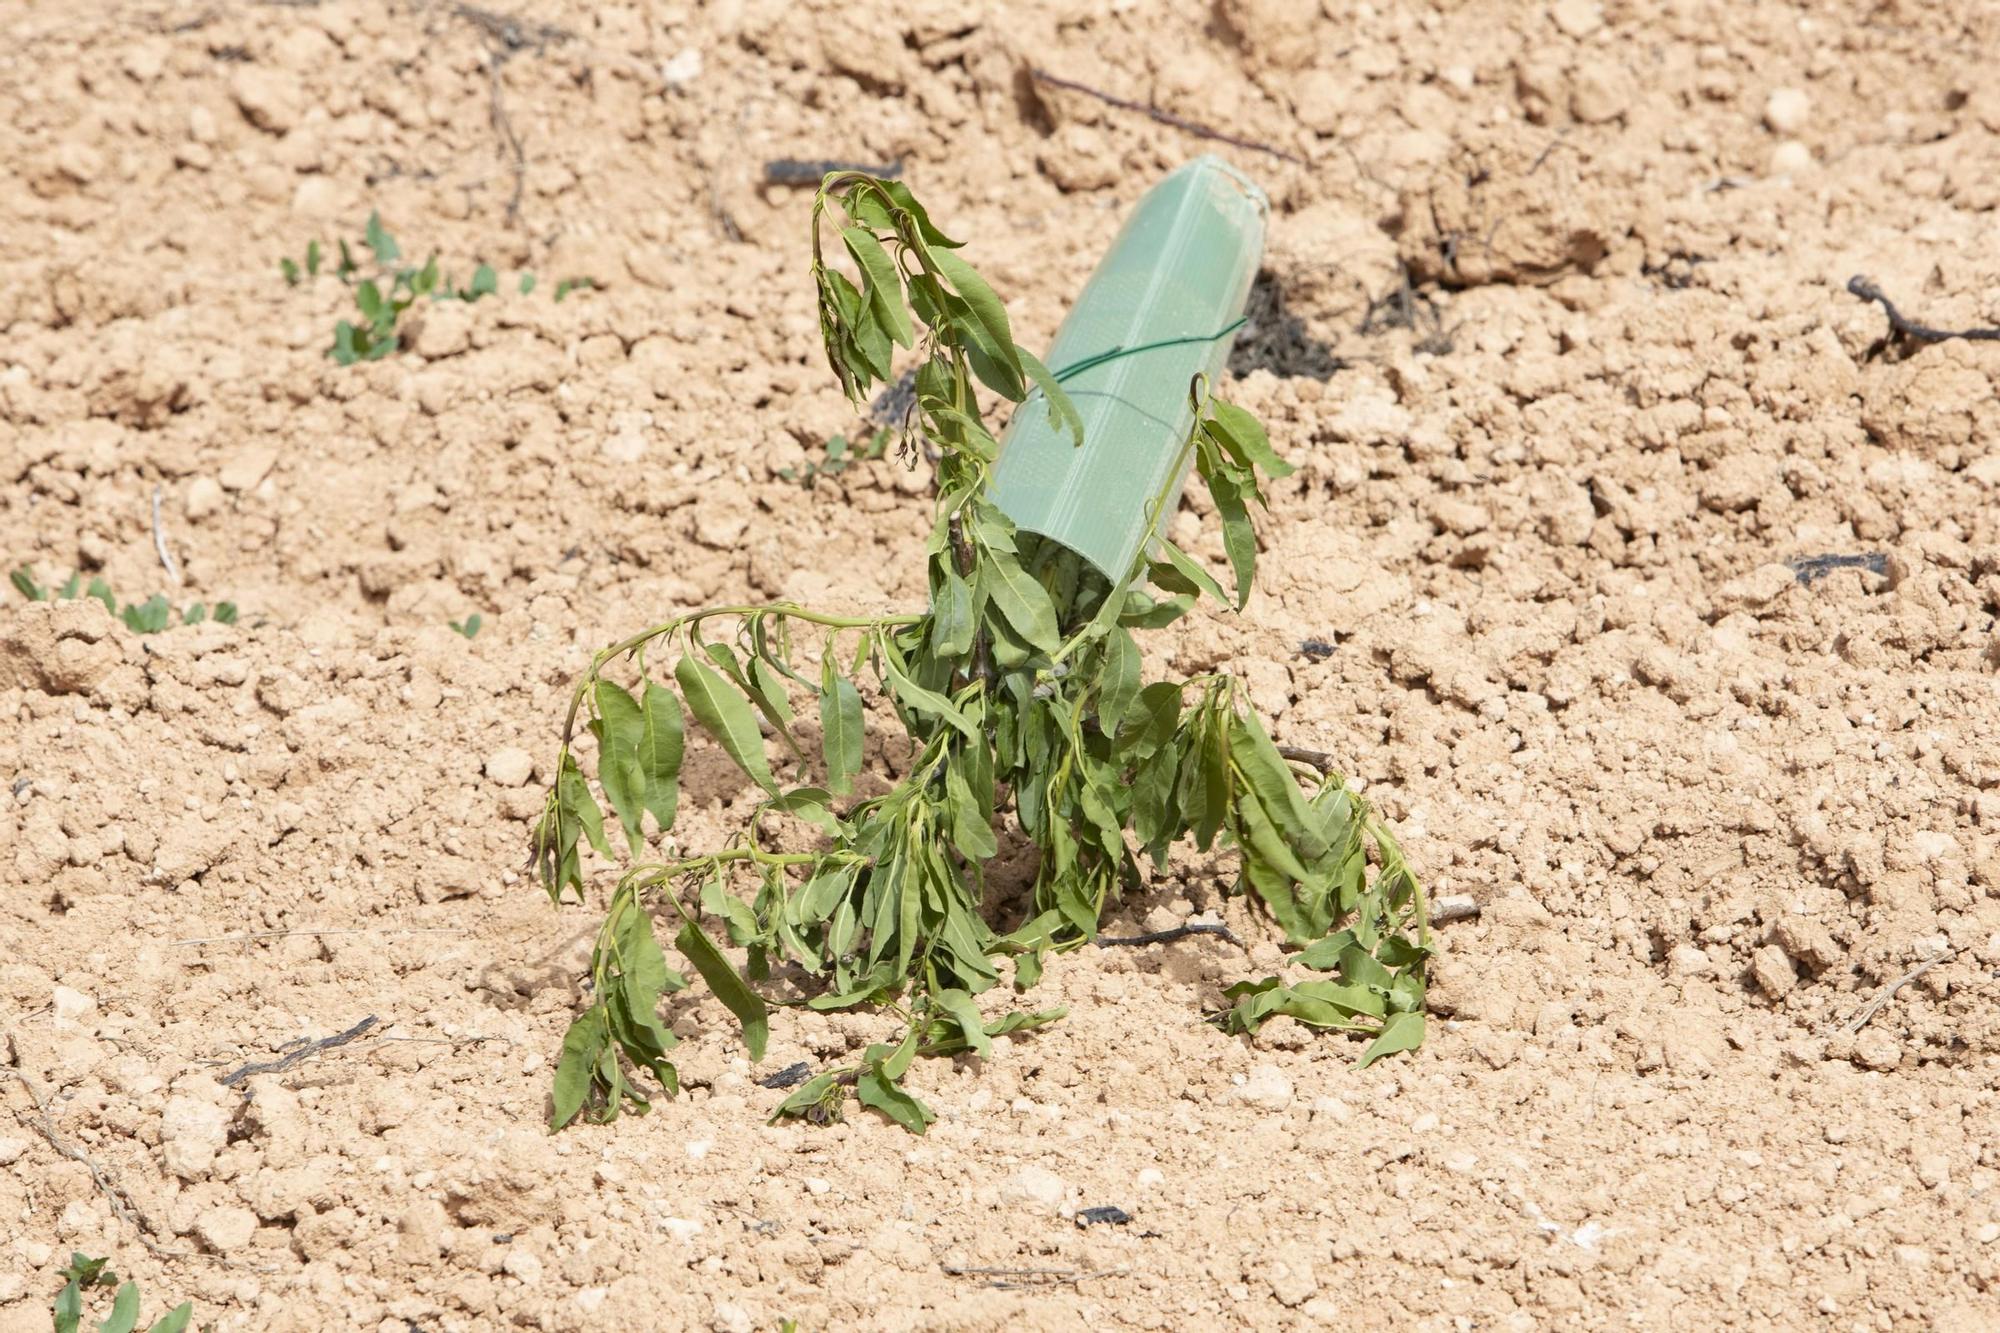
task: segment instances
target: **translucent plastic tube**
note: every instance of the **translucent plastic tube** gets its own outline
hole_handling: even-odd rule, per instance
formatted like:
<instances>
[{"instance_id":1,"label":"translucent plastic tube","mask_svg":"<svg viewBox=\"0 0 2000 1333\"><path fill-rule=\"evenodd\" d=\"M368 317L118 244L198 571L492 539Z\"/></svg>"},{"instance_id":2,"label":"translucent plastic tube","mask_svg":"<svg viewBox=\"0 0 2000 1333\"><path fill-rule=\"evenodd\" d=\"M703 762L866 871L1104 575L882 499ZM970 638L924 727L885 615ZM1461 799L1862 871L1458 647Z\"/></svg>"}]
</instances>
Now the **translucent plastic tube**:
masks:
<instances>
[{"instance_id":1,"label":"translucent plastic tube","mask_svg":"<svg viewBox=\"0 0 2000 1333\"><path fill-rule=\"evenodd\" d=\"M1085 426L1082 446L1051 419L1038 393L1020 406L1003 436L995 477L995 501L1019 527L1059 541L1087 558L1110 580L1121 578L1151 537L1146 514L1156 495L1162 497L1154 528L1173 514L1188 466L1180 451L1193 422L1189 386L1198 373L1213 382L1226 360L1262 255L1268 202L1256 185L1219 158L1207 154L1170 173L1140 200L1068 313L1045 360L1076 404Z\"/></svg>"}]
</instances>

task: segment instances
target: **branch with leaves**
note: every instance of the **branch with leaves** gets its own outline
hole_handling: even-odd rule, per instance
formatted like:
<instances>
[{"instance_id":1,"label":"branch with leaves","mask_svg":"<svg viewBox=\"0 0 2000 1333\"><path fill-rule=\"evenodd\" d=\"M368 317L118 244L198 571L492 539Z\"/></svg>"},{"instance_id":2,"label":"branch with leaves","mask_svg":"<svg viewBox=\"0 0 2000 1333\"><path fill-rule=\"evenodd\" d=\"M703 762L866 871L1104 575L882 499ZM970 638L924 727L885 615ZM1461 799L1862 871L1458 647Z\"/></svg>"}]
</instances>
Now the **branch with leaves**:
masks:
<instances>
[{"instance_id":1,"label":"branch with leaves","mask_svg":"<svg viewBox=\"0 0 2000 1333\"><path fill-rule=\"evenodd\" d=\"M716 608L677 617L599 652L573 691L552 788L533 836L533 864L551 899L584 898L583 847L612 858L614 834L632 862L616 883L591 961L590 1003L566 1034L556 1076L553 1123L611 1119L679 1087L658 1005L690 982L667 962L654 918L673 921L673 947L738 1021L752 1060L763 1057L770 1005L884 1009L902 1018L902 1035L810 1080L778 1107L777 1118L837 1119L849 1094L916 1133L935 1117L901 1082L916 1056L989 1051L993 1037L1058 1021L1062 1009L983 1015L976 999L1009 979L1018 992L1035 985L1047 955L1091 941L1105 910L1165 866L1176 845L1236 851L1244 890L1331 981L1244 983L1218 1022L1244 1032L1277 1015L1371 1036L1363 1062L1421 1042L1428 929L1423 893L1387 830L1341 780L1280 753L1235 681L1221 674L1145 683L1135 632L1170 625L1204 598L1240 610L1254 587L1256 545L1249 508L1265 504L1260 479L1288 475L1255 417L1193 385L1194 426L1180 448L1215 500L1231 570L1230 587L1165 539L1114 582L1066 547L1018 529L988 496L998 451L980 389L1024 411L1046 411L1084 449L1083 424L1055 374L1016 343L1003 304L901 182L842 172L824 180L813 209L813 266L822 338L832 371L857 407L891 374L899 347L918 361L901 449L936 458L937 480L926 559L929 602L923 614L847 618L784 603ZM647 861L645 848L675 824L688 714L762 792L734 839L706 853ZM1035 846L1040 856L1027 919L1004 930L981 910L1002 819ZM897 780L859 797L873 702L876 719L892 714L909 753ZM826 236L835 236L856 277L828 264ZM595 752L595 788L578 755L586 733ZM741 971L728 961L722 941L746 951ZM1155 527L1172 491L1150 500Z\"/></svg>"}]
</instances>

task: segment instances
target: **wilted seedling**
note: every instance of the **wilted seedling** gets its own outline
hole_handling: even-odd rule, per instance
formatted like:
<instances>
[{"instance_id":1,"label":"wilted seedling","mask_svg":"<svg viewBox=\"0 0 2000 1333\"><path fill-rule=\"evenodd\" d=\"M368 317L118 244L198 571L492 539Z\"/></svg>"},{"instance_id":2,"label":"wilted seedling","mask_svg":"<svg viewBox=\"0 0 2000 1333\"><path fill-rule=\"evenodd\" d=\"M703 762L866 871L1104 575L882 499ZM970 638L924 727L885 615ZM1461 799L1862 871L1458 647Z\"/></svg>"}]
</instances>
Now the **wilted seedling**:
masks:
<instances>
[{"instance_id":1,"label":"wilted seedling","mask_svg":"<svg viewBox=\"0 0 2000 1333\"><path fill-rule=\"evenodd\" d=\"M932 523L924 561L929 607L921 614L843 616L779 602L683 613L598 652L574 690L531 862L552 900L584 895L583 845L613 856L604 813L580 763L579 730L593 737L597 785L633 862L615 884L591 961L590 1003L566 1032L555 1077L552 1125L648 1108L635 1068L671 1097L679 1088L660 1000L689 986L655 937L654 912L675 923L674 947L738 1021L752 1061L763 1059L771 1003L828 1011L873 1007L896 1016L899 1034L798 1087L775 1113L821 1123L839 1117L847 1094L915 1133L935 1117L902 1083L917 1056L989 1055L995 1038L1060 1020L1063 1009L983 1014L975 997L998 988L1008 966L1017 992L1037 983L1046 955L1090 942L1106 909L1166 865L1175 845L1236 851L1243 891L1336 983L1263 981L1231 992L1230 1027L1248 1030L1277 1012L1372 1037L1362 1063L1420 1041L1429 939L1424 896L1386 828L1343 782L1275 746L1238 682L1218 671L1145 683L1135 631L1166 626L1205 599L1240 610L1252 590L1257 552L1248 509L1263 506L1262 480L1289 474L1254 417L1192 385L1193 423L1170 479L1143 515L1152 530L1189 464L1214 500L1232 575L1228 591L1197 559L1162 539L1113 580L1066 547L1018 529L990 498L998 445L986 424L979 389L1050 417L1084 449L1081 419L1052 371L1015 342L1001 301L901 183L845 172L825 180L814 205L813 264L822 340L832 370L857 408L891 375L898 346L918 355L904 451L936 459ZM713 851L646 860L646 840L675 826L688 713L761 793L737 835ZM1039 854L1024 921L994 924L982 908L1001 815ZM872 701L901 725L893 770L854 799ZM836 235L860 282L825 262L821 231ZM817 715L818 745L809 752L794 699ZM739 972L705 920L748 956ZM766 750L765 729L784 747L776 766Z\"/></svg>"},{"instance_id":2,"label":"wilted seedling","mask_svg":"<svg viewBox=\"0 0 2000 1333\"><path fill-rule=\"evenodd\" d=\"M70 1262L60 1274L67 1281L53 1304L53 1333L81 1333L85 1290L117 1284L117 1276L108 1270L106 1258L88 1258L79 1252L73 1252ZM127 1281L118 1287L108 1316L94 1326L98 1333L135 1333L139 1323L141 1298L137 1282ZM192 1319L192 1302L185 1302L150 1325L146 1333L184 1333Z\"/></svg>"},{"instance_id":3,"label":"wilted seedling","mask_svg":"<svg viewBox=\"0 0 2000 1333\"><path fill-rule=\"evenodd\" d=\"M783 480L800 482L810 490L819 476L837 476L853 464L880 459L886 451L893 432L886 428L878 428L857 448L851 446L844 435L834 435L826 441L823 460L806 462L796 469L790 467L779 469L776 474Z\"/></svg>"},{"instance_id":4,"label":"wilted seedling","mask_svg":"<svg viewBox=\"0 0 2000 1333\"><path fill-rule=\"evenodd\" d=\"M83 591L84 596L98 601L129 628L138 633L155 633L165 631L171 623L172 607L163 594L155 594L143 603L127 603L121 607L108 584L100 577L94 577ZM23 566L10 573L11 584L30 601L76 600L81 577L74 571L65 583L52 590L37 582L31 567ZM216 604L212 610L203 602L193 603L184 610L180 618L183 625L197 624L209 618L224 624L236 624L238 613L235 603L224 601Z\"/></svg>"},{"instance_id":5,"label":"wilted seedling","mask_svg":"<svg viewBox=\"0 0 2000 1333\"><path fill-rule=\"evenodd\" d=\"M387 229L377 212L371 212L364 229L363 243L374 260L375 274L356 283L356 277L362 271L347 240L337 242L340 260L334 274L353 290L360 321L339 320L327 354L341 366L382 359L402 348L404 315L423 297L433 302L455 300L470 303L499 292L499 273L489 264L479 262L466 285L456 285L441 272L435 251L420 268L401 264L403 253L399 242ZM574 278L558 283L554 299L560 301L573 290L595 286L589 278ZM320 261L319 241L312 241L307 248L304 275L316 275ZM288 284L298 285L302 267L288 258L279 262ZM535 290L536 275L523 272L516 286L523 297Z\"/></svg>"}]
</instances>

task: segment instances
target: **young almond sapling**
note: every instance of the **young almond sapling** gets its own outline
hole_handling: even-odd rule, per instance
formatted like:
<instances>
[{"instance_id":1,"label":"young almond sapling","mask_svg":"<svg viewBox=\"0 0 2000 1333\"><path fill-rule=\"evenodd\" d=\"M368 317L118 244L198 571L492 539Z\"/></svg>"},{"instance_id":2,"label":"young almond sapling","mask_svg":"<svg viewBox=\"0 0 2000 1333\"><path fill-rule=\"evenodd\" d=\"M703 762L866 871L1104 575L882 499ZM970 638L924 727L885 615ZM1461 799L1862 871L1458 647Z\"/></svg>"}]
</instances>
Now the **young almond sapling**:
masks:
<instances>
[{"instance_id":1,"label":"young almond sapling","mask_svg":"<svg viewBox=\"0 0 2000 1333\"><path fill-rule=\"evenodd\" d=\"M585 895L584 845L608 857L620 840L632 862L615 883L591 961L590 1002L565 1035L555 1080L553 1126L648 1108L636 1069L671 1097L679 1085L659 1001L689 985L655 936L656 916L671 921L675 951L737 1019L752 1060L763 1057L772 1003L826 1011L878 1006L899 1018L898 1035L803 1083L775 1112L819 1122L839 1117L848 1094L916 1133L935 1116L902 1082L916 1056L990 1051L993 1037L1057 1021L1060 1008L985 1015L976 1000L1008 978L1017 992L1034 986L1047 955L1091 941L1104 912L1182 844L1235 850L1240 884L1328 979L1288 985L1276 977L1232 987L1221 1025L1244 1032L1277 1015L1369 1036L1362 1062L1420 1043L1429 941L1424 896L1387 829L1341 780L1275 746L1239 682L1220 672L1145 682L1134 632L1171 624L1202 598L1240 608L1253 588L1256 549L1248 510L1264 505L1263 480L1289 474L1254 416L1193 385L1194 427L1179 447L1216 502L1232 572L1228 590L1196 559L1163 540L1113 581L1067 548L1017 528L989 497L998 450L977 391L1050 414L1086 450L1081 420L1056 375L1014 340L1004 305L902 183L844 171L825 178L813 207L813 265L822 342L832 371L857 407L890 373L898 347L918 359L902 448L936 459L923 613L853 616L783 603L725 606L681 614L598 652L573 690L545 810L532 834L533 865L552 900ZM674 828L689 715L760 791L741 829L720 848L660 859L644 856L649 834ZM1002 930L981 909L1001 818L1040 853L1025 921ZM871 698L890 709L908 741L901 777L856 796ZM595 739L595 789L576 749L580 725ZM828 236L853 265L853 279L827 259ZM817 747L802 738L801 710L818 723ZM741 971L728 960L723 942L747 951ZM1145 516L1151 523L1172 498L1163 490ZM774 765L765 728L783 750Z\"/></svg>"}]
</instances>

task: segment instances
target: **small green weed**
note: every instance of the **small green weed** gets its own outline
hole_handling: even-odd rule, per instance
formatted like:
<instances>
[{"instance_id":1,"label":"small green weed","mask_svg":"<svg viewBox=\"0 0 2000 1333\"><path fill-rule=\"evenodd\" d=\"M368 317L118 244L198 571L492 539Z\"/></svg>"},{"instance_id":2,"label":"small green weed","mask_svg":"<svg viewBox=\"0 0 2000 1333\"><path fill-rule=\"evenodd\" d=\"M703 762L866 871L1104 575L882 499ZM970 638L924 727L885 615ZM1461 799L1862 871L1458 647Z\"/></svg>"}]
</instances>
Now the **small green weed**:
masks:
<instances>
[{"instance_id":1,"label":"small green weed","mask_svg":"<svg viewBox=\"0 0 2000 1333\"><path fill-rule=\"evenodd\" d=\"M800 482L806 489L812 489L818 477L838 475L855 463L879 459L884 455L892 435L888 428L879 428L856 448L842 435L835 435L826 441L824 460L806 462L801 468L782 468L777 474L781 479Z\"/></svg>"},{"instance_id":2,"label":"small green weed","mask_svg":"<svg viewBox=\"0 0 2000 1333\"><path fill-rule=\"evenodd\" d=\"M362 244L373 258L373 272L357 281L363 270L347 240L336 241L340 259L333 274L353 290L359 321L339 320L328 353L340 366L381 359L401 349L403 336L399 327L407 311L420 300L473 302L499 292L499 272L481 261L465 285L456 285L441 272L435 251L420 268L404 263L401 245L383 224L378 212L371 212L365 226ZM319 240L309 242L302 262L286 257L279 260L280 270L289 286L319 275L323 256ZM595 288L595 282L586 276L559 281L553 298L559 302L574 291ZM523 272L517 283L518 294L528 296L538 284L534 274Z\"/></svg>"},{"instance_id":3,"label":"small green weed","mask_svg":"<svg viewBox=\"0 0 2000 1333\"><path fill-rule=\"evenodd\" d=\"M82 595L97 600L136 633L157 633L166 630L172 622L172 606L164 595L157 593L142 603L126 603L121 606L108 584L100 576L81 589ZM29 601L75 600L79 595L81 575L75 571L61 586L51 589L38 582L30 566L21 566L10 574L11 584ZM180 615L180 624L191 625L210 619L223 624L236 624L239 611L233 602L223 601L211 607L202 602L191 603Z\"/></svg>"},{"instance_id":4,"label":"small green weed","mask_svg":"<svg viewBox=\"0 0 2000 1333\"><path fill-rule=\"evenodd\" d=\"M91 1258L73 1251L70 1262L60 1275L67 1280L53 1306L54 1333L79 1333L83 1316L84 1293L89 1288L118 1286L109 1316L96 1325L97 1333L134 1333L140 1318L140 1291L137 1282L127 1281L119 1287L116 1274L108 1270L108 1258ZM192 1320L192 1303L185 1302L149 1326L148 1333L183 1333Z\"/></svg>"},{"instance_id":5,"label":"small green weed","mask_svg":"<svg viewBox=\"0 0 2000 1333\"><path fill-rule=\"evenodd\" d=\"M479 632L483 624L482 616L478 613L473 613L462 622L455 620L448 622L450 628L469 640L475 637Z\"/></svg>"}]
</instances>

